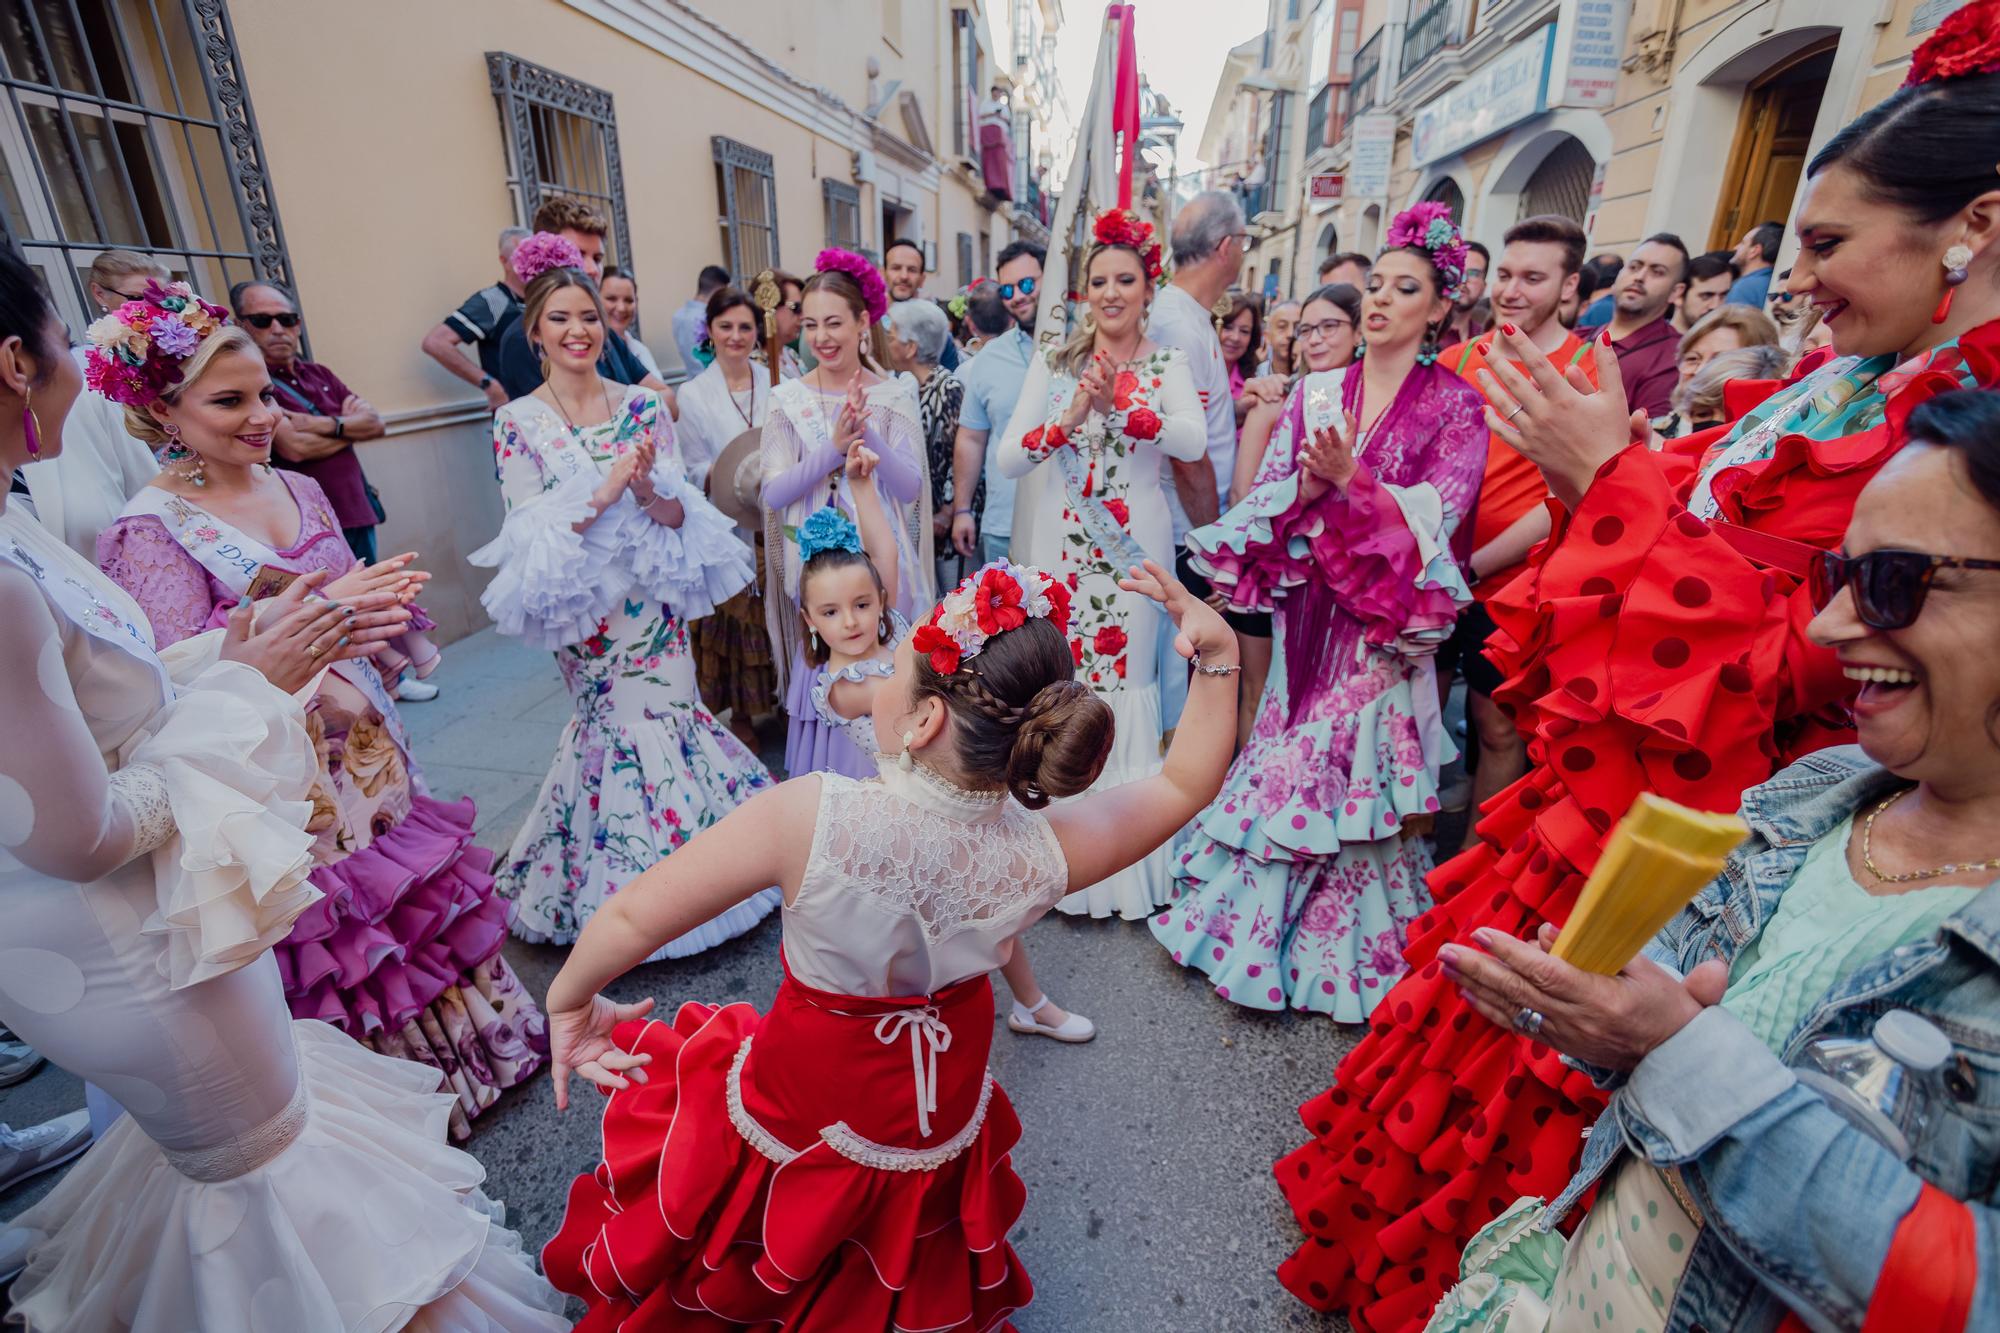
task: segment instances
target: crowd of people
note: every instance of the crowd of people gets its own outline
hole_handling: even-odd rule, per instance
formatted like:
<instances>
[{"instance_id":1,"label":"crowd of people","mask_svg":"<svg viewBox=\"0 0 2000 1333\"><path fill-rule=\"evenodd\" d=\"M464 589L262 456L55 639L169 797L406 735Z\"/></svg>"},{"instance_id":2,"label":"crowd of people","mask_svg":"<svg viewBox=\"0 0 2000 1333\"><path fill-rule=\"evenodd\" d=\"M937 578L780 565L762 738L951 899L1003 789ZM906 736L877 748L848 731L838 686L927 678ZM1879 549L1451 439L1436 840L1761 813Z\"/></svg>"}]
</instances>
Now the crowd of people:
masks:
<instances>
[{"instance_id":1,"label":"crowd of people","mask_svg":"<svg viewBox=\"0 0 2000 1333\"><path fill-rule=\"evenodd\" d=\"M13 1316L32 1328L526 1329L649 1326L993 1330L1033 1296L1010 1238L1027 1202L1008 1155L1025 1131L987 1070L999 970L1012 1032L1076 1044L1099 1033L1038 985L1025 935L1049 911L1133 920L1226 1003L1363 1026L1274 1173L1304 1238L1277 1276L1295 1296L1370 1333L1999 1325L2000 683L1989 664L2000 621L2000 0L1973 0L1918 50L1907 85L1836 134L1807 164L1790 269L1778 222L1701 256L1667 233L1595 258L1574 220L1531 215L1480 245L1436 202L1397 214L1379 253L1329 255L1311 292L1270 303L1241 289L1248 231L1236 193L1195 196L1162 235L1123 209L1098 216L1066 273L1022 241L965 291L933 299L922 245L822 251L802 274L707 269L650 348L631 271L605 265L607 220L560 196L499 238L500 275L423 335L422 351L489 401L502 526L471 559L498 632L551 652L574 705L535 803L502 853L473 844L474 803L432 796L398 710L438 691L423 553L380 550L385 510L354 447L384 434L381 413L303 348L298 297L264 280L206 299L145 254L105 250L88 275L101 317L75 342L21 255L0 250L0 688L11 724L0 754L0 1086L51 1060L88 1081L85 1111L0 1136L0 1187L83 1156L0 1240ZM1744 819L1749 839L1640 957L1606 977L1551 951L1622 815L1646 794ZM547 1065L560 1107L578 1078L604 1091L601 1166L577 1180L538 1269L502 1225L467 1142L484 1112ZM712 949L779 915L784 976L774 1005L613 1003L603 988L635 966ZM508 936L567 952L539 1004L502 955ZM1462 840L1441 846L1444 814L1471 806ZM758 756L783 726L782 776Z\"/></svg>"}]
</instances>

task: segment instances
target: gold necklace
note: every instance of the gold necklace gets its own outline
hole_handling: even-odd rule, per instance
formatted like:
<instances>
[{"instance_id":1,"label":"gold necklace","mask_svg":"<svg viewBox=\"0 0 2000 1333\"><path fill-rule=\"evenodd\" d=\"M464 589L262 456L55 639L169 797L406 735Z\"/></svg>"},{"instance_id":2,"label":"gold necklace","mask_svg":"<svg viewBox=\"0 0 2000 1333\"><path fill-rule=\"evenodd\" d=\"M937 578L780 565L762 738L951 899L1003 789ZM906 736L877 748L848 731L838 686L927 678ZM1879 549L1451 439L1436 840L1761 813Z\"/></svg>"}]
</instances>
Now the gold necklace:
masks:
<instances>
[{"instance_id":1,"label":"gold necklace","mask_svg":"<svg viewBox=\"0 0 2000 1333\"><path fill-rule=\"evenodd\" d=\"M1905 788L1894 793L1877 805L1866 818L1863 829L1862 854L1864 868L1880 883L1891 884L1912 882L1962 872L2000 870L2000 857L1976 863L1952 863L1937 868L1892 875L1886 874L1876 867L1872 857L1872 828L1876 817L1915 788Z\"/></svg>"}]
</instances>

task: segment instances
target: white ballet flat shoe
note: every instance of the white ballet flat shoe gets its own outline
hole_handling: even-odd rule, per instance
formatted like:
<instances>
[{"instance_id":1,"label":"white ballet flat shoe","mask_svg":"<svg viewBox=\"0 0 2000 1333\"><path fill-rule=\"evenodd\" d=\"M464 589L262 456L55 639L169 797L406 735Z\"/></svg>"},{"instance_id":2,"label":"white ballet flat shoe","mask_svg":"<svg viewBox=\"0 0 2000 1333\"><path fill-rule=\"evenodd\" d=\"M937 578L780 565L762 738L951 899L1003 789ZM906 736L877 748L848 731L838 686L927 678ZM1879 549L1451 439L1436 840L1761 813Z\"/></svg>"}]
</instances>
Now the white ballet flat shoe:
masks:
<instances>
[{"instance_id":1,"label":"white ballet flat shoe","mask_svg":"<svg viewBox=\"0 0 2000 1333\"><path fill-rule=\"evenodd\" d=\"M1036 1012L1050 1003L1046 998L1036 1010L1031 1010L1015 1000L1006 1024L1015 1033L1045 1036L1064 1043L1080 1044L1092 1040L1096 1034L1094 1022L1080 1014L1071 1011L1060 1025L1051 1025L1040 1022L1035 1017Z\"/></svg>"}]
</instances>

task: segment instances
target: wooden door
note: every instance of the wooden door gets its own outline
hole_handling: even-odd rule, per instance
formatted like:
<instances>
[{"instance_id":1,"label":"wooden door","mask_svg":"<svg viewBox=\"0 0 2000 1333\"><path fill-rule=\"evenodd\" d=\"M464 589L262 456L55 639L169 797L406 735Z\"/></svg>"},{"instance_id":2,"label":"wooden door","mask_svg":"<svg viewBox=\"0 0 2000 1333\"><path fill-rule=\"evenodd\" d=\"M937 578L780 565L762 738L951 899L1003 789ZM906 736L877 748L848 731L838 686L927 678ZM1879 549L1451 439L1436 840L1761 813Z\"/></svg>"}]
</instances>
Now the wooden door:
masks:
<instances>
[{"instance_id":1,"label":"wooden door","mask_svg":"<svg viewBox=\"0 0 2000 1333\"><path fill-rule=\"evenodd\" d=\"M1710 249L1732 249L1746 231L1764 221L1786 221L1807 160L1811 136L1834 55L1832 43L1801 54L1746 88L1740 119L1708 244Z\"/></svg>"}]
</instances>

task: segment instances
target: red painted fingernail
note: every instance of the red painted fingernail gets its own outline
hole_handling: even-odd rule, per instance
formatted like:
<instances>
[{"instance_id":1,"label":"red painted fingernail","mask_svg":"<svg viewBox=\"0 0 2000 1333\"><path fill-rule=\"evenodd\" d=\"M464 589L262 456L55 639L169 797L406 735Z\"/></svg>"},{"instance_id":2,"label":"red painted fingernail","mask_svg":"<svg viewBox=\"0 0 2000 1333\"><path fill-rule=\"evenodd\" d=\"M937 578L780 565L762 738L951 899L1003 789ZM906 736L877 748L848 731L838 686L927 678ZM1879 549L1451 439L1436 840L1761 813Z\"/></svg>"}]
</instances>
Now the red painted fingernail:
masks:
<instances>
[{"instance_id":1,"label":"red painted fingernail","mask_svg":"<svg viewBox=\"0 0 2000 1333\"><path fill-rule=\"evenodd\" d=\"M1510 323L1503 323L1502 327L1504 332L1511 336L1517 335L1518 331L1516 327Z\"/></svg>"}]
</instances>

